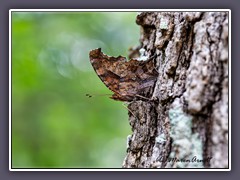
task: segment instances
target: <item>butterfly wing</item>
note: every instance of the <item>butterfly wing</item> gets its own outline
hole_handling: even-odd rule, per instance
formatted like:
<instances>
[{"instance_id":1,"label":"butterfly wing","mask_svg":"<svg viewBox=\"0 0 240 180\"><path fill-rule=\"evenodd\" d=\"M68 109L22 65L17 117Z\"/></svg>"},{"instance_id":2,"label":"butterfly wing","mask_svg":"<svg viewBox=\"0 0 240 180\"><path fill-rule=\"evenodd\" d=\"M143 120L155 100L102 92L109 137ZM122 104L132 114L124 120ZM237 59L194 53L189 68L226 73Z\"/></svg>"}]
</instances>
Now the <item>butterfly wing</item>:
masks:
<instances>
[{"instance_id":1,"label":"butterfly wing","mask_svg":"<svg viewBox=\"0 0 240 180\"><path fill-rule=\"evenodd\" d=\"M108 88L114 92L113 99L123 101L132 101L136 94L140 94L142 90L148 86L152 86L153 83L149 83L151 81L155 81L157 76L157 72L154 68L154 65L152 61L141 61L133 60L127 61L126 58L121 56L117 57L110 57L102 53L100 48L90 51L89 55L91 64L99 77ZM147 81L149 85L146 85Z\"/></svg>"}]
</instances>

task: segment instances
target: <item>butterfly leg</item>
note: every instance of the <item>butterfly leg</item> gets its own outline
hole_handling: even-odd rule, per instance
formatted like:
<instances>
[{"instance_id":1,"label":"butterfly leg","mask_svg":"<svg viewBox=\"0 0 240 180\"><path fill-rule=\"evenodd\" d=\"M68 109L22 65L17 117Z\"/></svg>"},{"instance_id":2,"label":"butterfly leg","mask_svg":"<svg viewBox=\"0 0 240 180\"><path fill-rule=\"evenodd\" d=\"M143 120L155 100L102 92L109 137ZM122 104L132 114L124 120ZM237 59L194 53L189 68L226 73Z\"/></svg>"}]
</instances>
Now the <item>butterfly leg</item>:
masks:
<instances>
[{"instance_id":1,"label":"butterfly leg","mask_svg":"<svg viewBox=\"0 0 240 180\"><path fill-rule=\"evenodd\" d=\"M134 95L137 97L139 97L146 100L151 101L151 99L140 95L138 94Z\"/></svg>"},{"instance_id":2,"label":"butterfly leg","mask_svg":"<svg viewBox=\"0 0 240 180\"><path fill-rule=\"evenodd\" d=\"M135 115L127 106L128 105L124 105L127 103L122 103L122 106L126 108L136 119L138 119Z\"/></svg>"}]
</instances>

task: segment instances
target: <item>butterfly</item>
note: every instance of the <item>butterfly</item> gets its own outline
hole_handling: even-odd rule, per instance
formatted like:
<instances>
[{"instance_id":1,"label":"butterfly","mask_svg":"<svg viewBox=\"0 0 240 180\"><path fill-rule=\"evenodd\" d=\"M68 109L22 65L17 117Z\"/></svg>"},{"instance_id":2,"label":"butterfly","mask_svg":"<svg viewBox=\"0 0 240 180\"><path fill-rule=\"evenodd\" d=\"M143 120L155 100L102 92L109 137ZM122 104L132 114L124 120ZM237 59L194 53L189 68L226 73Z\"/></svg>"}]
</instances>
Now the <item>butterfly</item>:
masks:
<instances>
[{"instance_id":1,"label":"butterfly","mask_svg":"<svg viewBox=\"0 0 240 180\"><path fill-rule=\"evenodd\" d=\"M90 51L89 55L90 61L96 73L102 81L114 94L110 98L120 101L126 101L130 102L137 99L150 99L146 96L146 92L150 91L150 89L154 86L158 76L158 73L155 68L154 63L151 59L145 61L141 61L134 59L127 61L126 58L121 56L115 57L108 56L101 52L101 48Z\"/></svg>"}]
</instances>

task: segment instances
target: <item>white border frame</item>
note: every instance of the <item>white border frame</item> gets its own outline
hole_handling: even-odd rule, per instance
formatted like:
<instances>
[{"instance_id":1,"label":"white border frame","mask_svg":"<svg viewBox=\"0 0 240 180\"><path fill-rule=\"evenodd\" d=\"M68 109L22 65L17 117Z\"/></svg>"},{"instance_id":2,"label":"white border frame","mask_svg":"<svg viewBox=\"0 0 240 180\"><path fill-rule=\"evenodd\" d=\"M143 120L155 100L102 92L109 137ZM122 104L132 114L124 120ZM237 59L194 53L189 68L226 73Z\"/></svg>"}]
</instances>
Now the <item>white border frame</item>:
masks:
<instances>
[{"instance_id":1,"label":"white border frame","mask_svg":"<svg viewBox=\"0 0 240 180\"><path fill-rule=\"evenodd\" d=\"M9 171L231 171L231 10L229 9L10 9L9 12ZM175 11L190 12L202 11L215 12L227 11L229 14L229 68L229 73L228 71L229 79L229 108L228 112L229 128L229 140L228 138L229 144L229 153L228 157L229 167L228 169L217 169L213 168L205 169L174 169L176 168L170 169L132 169L98 168L87 168L71 169L59 168L55 169L47 168L42 169L28 168L30 169L24 168L22 169L12 168L12 159L11 155L12 151L11 140L11 123L12 119L11 114L12 106L11 102L12 102L11 96L12 92L11 85L11 63L12 59L11 55L12 51L11 46L11 26L12 12L17 12L15 11L22 12L37 12L41 11L48 12L141 12L145 11L152 12L158 11L165 12L171 12Z\"/></svg>"}]
</instances>

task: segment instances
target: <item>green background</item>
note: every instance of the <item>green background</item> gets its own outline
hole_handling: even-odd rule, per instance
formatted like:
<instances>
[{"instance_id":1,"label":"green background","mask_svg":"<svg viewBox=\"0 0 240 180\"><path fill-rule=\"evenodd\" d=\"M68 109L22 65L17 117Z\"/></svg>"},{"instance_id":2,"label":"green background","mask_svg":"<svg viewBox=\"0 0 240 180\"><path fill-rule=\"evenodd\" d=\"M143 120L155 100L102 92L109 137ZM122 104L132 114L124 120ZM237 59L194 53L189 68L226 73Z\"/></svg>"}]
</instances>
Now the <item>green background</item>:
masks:
<instances>
[{"instance_id":1,"label":"green background","mask_svg":"<svg viewBox=\"0 0 240 180\"><path fill-rule=\"evenodd\" d=\"M122 106L122 102L115 101L102 94L113 94L105 86L98 77L90 64L88 55L90 50L101 47L103 52L111 56L127 56L127 50L132 46L139 44L139 27L135 24L136 13L124 12L12 12L12 49L11 53L12 79L12 168L108 168L121 167L126 151L126 138L131 132L128 118L127 109ZM84 95L88 94L100 94L89 98Z\"/></svg>"}]
</instances>

